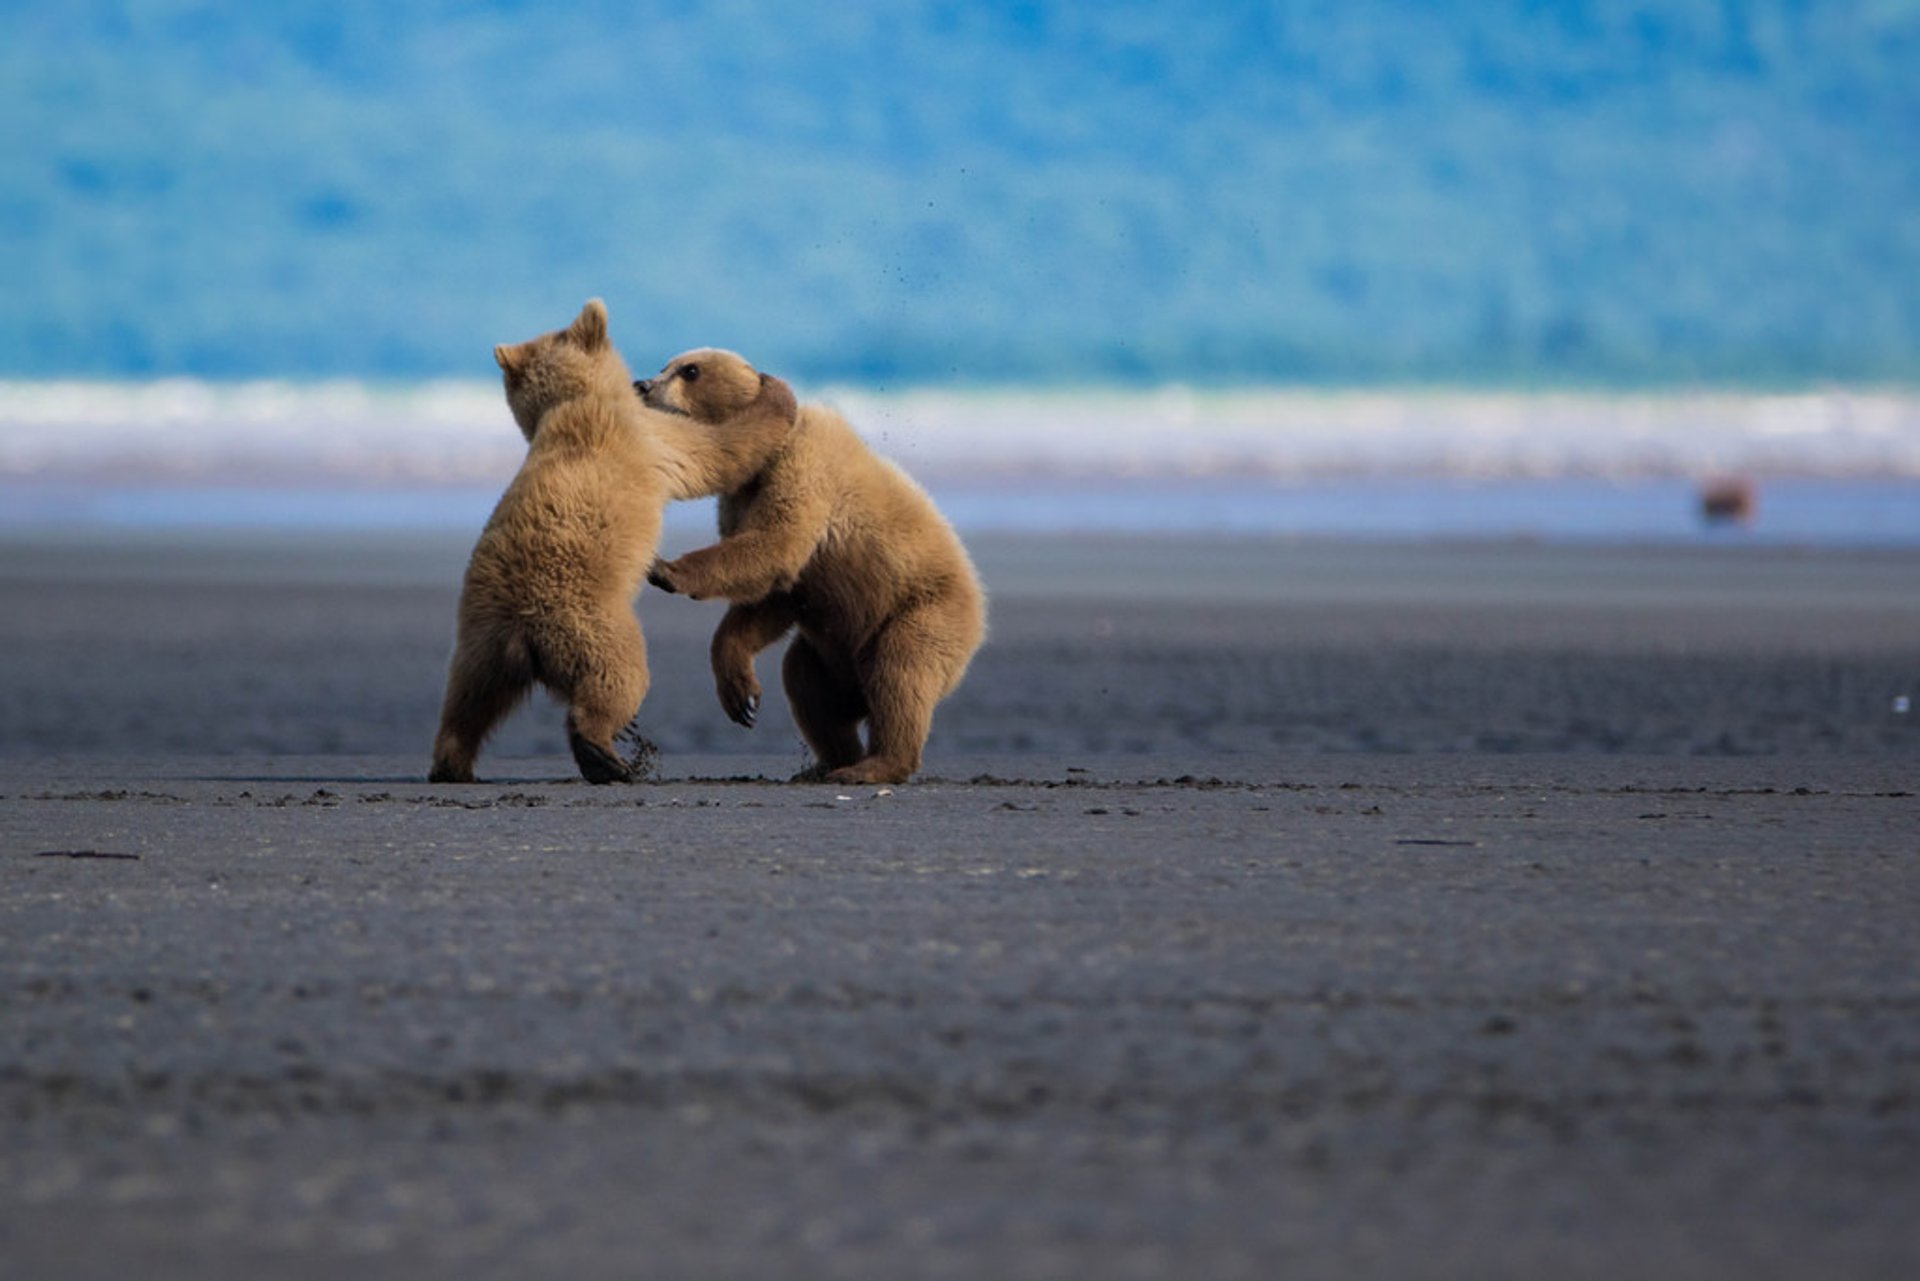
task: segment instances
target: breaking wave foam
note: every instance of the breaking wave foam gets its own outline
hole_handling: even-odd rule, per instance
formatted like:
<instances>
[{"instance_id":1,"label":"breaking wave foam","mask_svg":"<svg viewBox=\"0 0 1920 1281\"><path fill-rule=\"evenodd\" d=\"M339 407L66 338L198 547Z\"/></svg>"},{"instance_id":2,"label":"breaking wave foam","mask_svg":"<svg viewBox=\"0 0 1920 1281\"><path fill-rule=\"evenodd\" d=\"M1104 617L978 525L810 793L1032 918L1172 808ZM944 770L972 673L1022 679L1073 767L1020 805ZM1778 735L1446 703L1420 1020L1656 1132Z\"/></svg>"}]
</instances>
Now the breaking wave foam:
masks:
<instances>
[{"instance_id":1,"label":"breaking wave foam","mask_svg":"<svg viewBox=\"0 0 1920 1281\"><path fill-rule=\"evenodd\" d=\"M837 405L876 447L925 479L1313 478L1323 476L1463 478L1690 477L1722 473L1823 477L1920 478L1920 393L1835 390L1800 394L1677 393L1649 394L1377 391L1199 391L1175 387L1138 392L824 389L812 397ZM0 382L0 478L183 484L285 482L353 487L493 485L513 473L524 448L494 383L436 382L413 384L159 381L146 383Z\"/></svg>"}]
</instances>

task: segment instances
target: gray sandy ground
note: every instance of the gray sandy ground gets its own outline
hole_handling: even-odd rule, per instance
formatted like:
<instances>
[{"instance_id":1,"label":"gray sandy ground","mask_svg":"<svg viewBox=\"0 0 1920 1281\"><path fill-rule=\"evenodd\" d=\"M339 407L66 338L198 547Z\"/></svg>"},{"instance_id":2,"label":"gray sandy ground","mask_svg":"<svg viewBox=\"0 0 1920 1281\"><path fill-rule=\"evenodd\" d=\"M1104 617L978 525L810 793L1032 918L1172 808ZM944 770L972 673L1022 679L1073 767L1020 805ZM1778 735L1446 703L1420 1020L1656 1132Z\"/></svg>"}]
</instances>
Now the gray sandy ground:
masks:
<instances>
[{"instance_id":1,"label":"gray sandy ground","mask_svg":"<svg viewBox=\"0 0 1920 1281\"><path fill-rule=\"evenodd\" d=\"M463 547L347 538L316 542L12 540L0 554L0 1267L6 1277L1225 1276L1908 1277L1920 1269L1920 732L1893 700L1920 692L1920 556L1904 553L1055 541L983 543L995 638L937 723L925 780L884 793L780 783L801 761L771 674L766 723L747 734L717 716L703 663L714 607L642 597L657 682L642 724L662 744L665 782L602 790L574 782L547 703L520 712L470 788L421 783Z\"/></svg>"},{"instance_id":2,"label":"gray sandy ground","mask_svg":"<svg viewBox=\"0 0 1920 1281\"><path fill-rule=\"evenodd\" d=\"M939 709L933 753L1217 755L1282 751L1601 752L1710 754L1920 752L1920 714L1892 715L1895 697L1920 698L1920 551L1379 546L1250 541L1061 539L976 539L976 553L992 593L992 635L964 686ZM227 537L96 544L0 542L0 755L241 752L426 754L442 688L465 542L402 536L276 541ZM655 676L640 724L667 752L790 753L797 769L801 752L778 687L778 653L763 656L764 723L749 734L717 714L705 650L720 607L647 592L639 599ZM498 753L563 754L559 712L539 697L498 736Z\"/></svg>"},{"instance_id":3,"label":"gray sandy ground","mask_svg":"<svg viewBox=\"0 0 1920 1281\"><path fill-rule=\"evenodd\" d=\"M1909 1276L1919 1264L1920 1130L1920 806L1904 763L1451 757L1250 757L1192 777L1185 760L1102 762L1068 771L1017 759L958 760L946 775L886 793L734 780L786 768L782 758L682 761L702 777L608 790L564 781L564 759L517 761L524 775L466 788L427 788L410 757L13 762L0 776L0 1244L17 1276L363 1275L1202 1276Z\"/></svg>"}]
</instances>

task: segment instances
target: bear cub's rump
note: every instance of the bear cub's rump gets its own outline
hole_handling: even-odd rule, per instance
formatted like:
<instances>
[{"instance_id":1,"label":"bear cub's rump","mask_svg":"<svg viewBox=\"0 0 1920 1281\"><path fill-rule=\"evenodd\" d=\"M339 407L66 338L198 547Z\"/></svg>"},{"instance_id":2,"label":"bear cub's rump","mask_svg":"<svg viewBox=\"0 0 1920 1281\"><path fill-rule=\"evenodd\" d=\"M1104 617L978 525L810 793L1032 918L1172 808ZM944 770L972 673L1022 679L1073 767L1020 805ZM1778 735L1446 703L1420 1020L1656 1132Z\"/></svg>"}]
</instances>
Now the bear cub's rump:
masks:
<instances>
[{"instance_id":1,"label":"bear cub's rump","mask_svg":"<svg viewBox=\"0 0 1920 1281\"><path fill-rule=\"evenodd\" d=\"M935 705L957 686L985 635L985 597L961 542L926 494L896 466L872 453L841 417L824 407L802 406L793 430L762 456L750 479L720 497L720 542L655 566L649 581L695 598L724 597L732 603L712 639L711 659L719 697L726 714L744 726L753 724L760 695L752 658L792 629L798 630L783 660L783 683L795 721L817 760L801 777L847 783L904 782L919 768ZM757 396L761 375L734 353L705 348L674 358L657 377L634 384L645 403L707 425L717 438L741 440L729 420Z\"/></svg>"},{"instance_id":2,"label":"bear cub's rump","mask_svg":"<svg viewBox=\"0 0 1920 1281\"><path fill-rule=\"evenodd\" d=\"M568 328L518 344L495 347L510 409L530 447L478 540L468 565L458 608L457 633L429 778L439 783L472 781L474 761L486 736L538 680L567 703L566 737L582 775L590 782L626 781L633 773L615 751L614 738L636 715L649 683L645 646L630 604L655 553L666 501L729 490L745 478L737 460L681 417L646 410L633 396L629 372L609 341L605 306L592 299ZM731 435L768 449L790 431L797 410L791 391L770 378L739 409Z\"/></svg>"}]
</instances>

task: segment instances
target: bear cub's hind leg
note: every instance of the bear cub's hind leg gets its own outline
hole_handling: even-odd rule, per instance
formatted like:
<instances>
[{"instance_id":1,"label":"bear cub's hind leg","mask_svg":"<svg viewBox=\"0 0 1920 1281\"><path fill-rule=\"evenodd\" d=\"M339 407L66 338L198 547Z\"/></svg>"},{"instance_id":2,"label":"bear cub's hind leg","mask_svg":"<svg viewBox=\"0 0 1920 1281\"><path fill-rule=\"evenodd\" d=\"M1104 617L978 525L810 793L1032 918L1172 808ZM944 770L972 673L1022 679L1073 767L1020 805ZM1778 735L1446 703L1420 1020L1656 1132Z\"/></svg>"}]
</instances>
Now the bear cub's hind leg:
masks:
<instances>
[{"instance_id":1,"label":"bear cub's hind leg","mask_svg":"<svg viewBox=\"0 0 1920 1281\"><path fill-rule=\"evenodd\" d=\"M858 728L868 708L851 674L837 671L803 634L790 643L783 660L783 684L795 723L816 758L815 764L795 776L794 781L821 781L829 771L858 761L863 753Z\"/></svg>"},{"instance_id":2,"label":"bear cub's hind leg","mask_svg":"<svg viewBox=\"0 0 1920 1281\"><path fill-rule=\"evenodd\" d=\"M827 770L826 781L845 784L905 783L918 771L937 702L957 680L955 656L945 638L963 633L941 608L913 611L888 623L872 643L861 664L860 677L866 706L868 750L864 757ZM960 654L958 666L964 666L966 654Z\"/></svg>"},{"instance_id":3,"label":"bear cub's hind leg","mask_svg":"<svg viewBox=\"0 0 1920 1281\"><path fill-rule=\"evenodd\" d=\"M565 725L569 746L582 775L591 784L634 782L635 772L615 749L615 738L633 721L648 689L649 677L644 642L633 616L624 613L589 632L566 637L566 643L541 654L543 675L570 703Z\"/></svg>"},{"instance_id":4,"label":"bear cub's hind leg","mask_svg":"<svg viewBox=\"0 0 1920 1281\"><path fill-rule=\"evenodd\" d=\"M469 635L461 637L449 669L448 683L428 781L438 783L465 783L474 781L473 764L487 735L527 693L532 683L532 670L523 646L506 637Z\"/></svg>"}]
</instances>

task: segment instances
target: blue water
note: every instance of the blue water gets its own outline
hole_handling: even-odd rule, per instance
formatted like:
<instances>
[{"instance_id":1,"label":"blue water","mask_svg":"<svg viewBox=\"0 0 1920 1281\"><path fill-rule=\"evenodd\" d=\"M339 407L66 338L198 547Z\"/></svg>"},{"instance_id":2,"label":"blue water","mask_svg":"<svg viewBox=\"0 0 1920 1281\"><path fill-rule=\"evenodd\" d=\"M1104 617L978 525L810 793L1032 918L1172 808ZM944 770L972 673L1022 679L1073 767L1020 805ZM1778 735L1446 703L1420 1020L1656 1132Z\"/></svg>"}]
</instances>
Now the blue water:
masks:
<instances>
[{"instance_id":1,"label":"blue water","mask_svg":"<svg viewBox=\"0 0 1920 1281\"><path fill-rule=\"evenodd\" d=\"M1 91L0 231L9 277L0 294L0 369L22 375L490 377L490 347L562 324L588 295L606 297L621 344L641 366L717 341L792 379L879 383L1059 379L1128 384L1367 381L1585 383L1920 381L1920 165L1915 165L1915 8L1904 0L1429 5L1370 0L1307 7L1263 0L846 4L183 4L178 0L10 0Z\"/></svg>"},{"instance_id":2,"label":"blue water","mask_svg":"<svg viewBox=\"0 0 1920 1281\"><path fill-rule=\"evenodd\" d=\"M1708 526L1700 517L1695 489L1682 480L1611 481L1569 478L1472 482L1396 478L1292 483L1147 483L1099 486L979 485L935 489L935 498L961 532L1235 535L1427 540L1524 538L1561 542L1741 543L1831 546L1920 546L1920 481L1775 480L1759 483L1755 516L1746 525ZM57 531L220 530L355 530L478 531L498 494L475 489L371 490L221 487L88 487L0 482L0 529ZM713 527L711 502L678 504L668 512L668 532L695 536Z\"/></svg>"}]
</instances>

